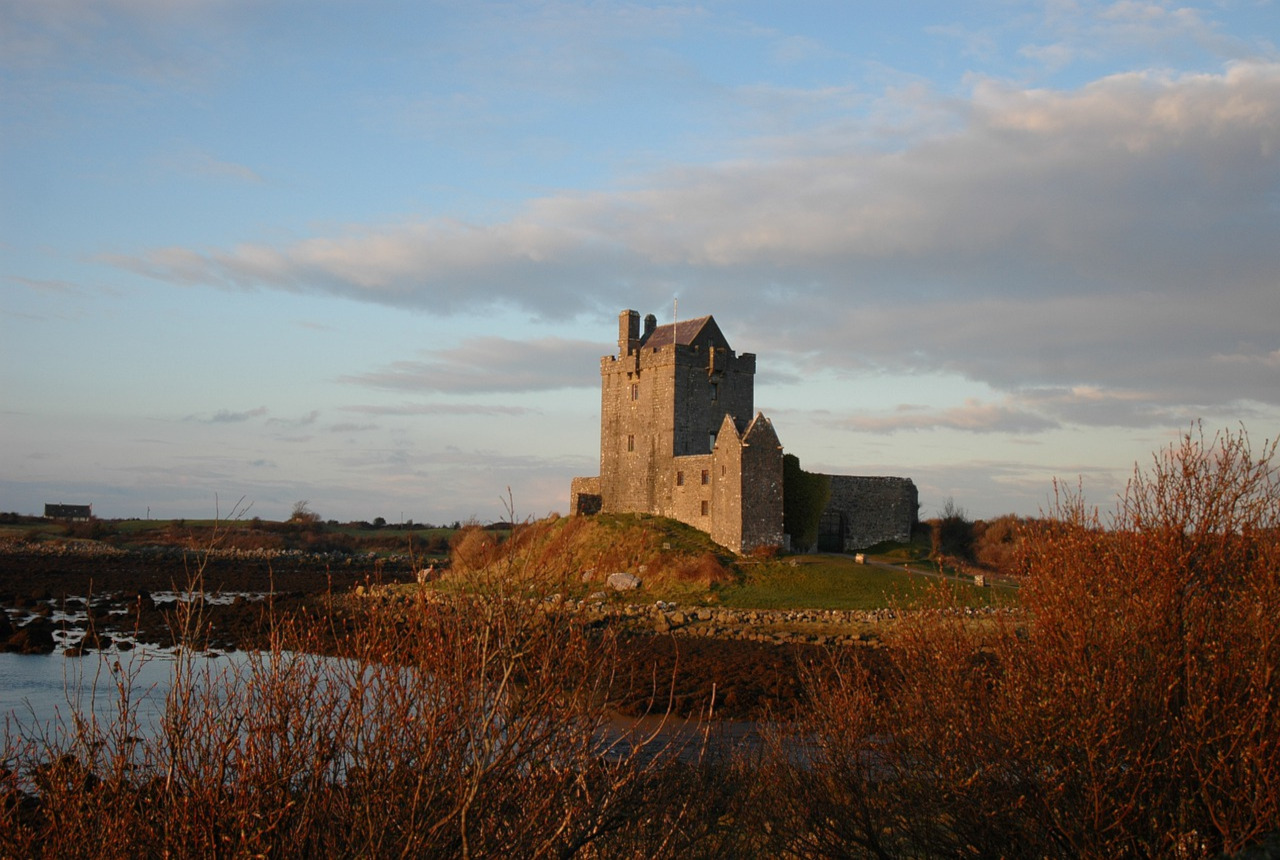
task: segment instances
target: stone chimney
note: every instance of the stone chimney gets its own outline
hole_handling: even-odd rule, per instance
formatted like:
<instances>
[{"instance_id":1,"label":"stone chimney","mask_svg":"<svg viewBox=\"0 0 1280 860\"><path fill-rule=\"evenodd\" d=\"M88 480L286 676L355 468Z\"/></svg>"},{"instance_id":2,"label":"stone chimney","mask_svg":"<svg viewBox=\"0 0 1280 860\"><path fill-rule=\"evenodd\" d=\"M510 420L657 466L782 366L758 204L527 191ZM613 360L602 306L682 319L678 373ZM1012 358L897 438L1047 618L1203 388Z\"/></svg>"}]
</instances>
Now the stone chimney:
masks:
<instances>
[{"instance_id":1,"label":"stone chimney","mask_svg":"<svg viewBox=\"0 0 1280 860\"><path fill-rule=\"evenodd\" d=\"M639 347L640 319L638 312L634 310L623 310L619 316L619 356L628 356Z\"/></svg>"},{"instance_id":2,"label":"stone chimney","mask_svg":"<svg viewBox=\"0 0 1280 860\"><path fill-rule=\"evenodd\" d=\"M644 319L644 327L642 341L647 341L656 329L657 321L655 314L647 314Z\"/></svg>"}]
</instances>

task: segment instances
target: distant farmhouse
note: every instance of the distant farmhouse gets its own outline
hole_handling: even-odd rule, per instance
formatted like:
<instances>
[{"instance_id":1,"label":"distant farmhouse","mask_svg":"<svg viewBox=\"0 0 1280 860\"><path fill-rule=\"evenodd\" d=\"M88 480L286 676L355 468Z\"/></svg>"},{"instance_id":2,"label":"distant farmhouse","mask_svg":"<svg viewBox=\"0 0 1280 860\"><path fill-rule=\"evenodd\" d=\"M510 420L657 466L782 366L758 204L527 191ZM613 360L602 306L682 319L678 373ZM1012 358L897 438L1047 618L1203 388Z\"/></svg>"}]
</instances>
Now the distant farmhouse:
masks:
<instances>
[{"instance_id":1,"label":"distant farmhouse","mask_svg":"<svg viewBox=\"0 0 1280 860\"><path fill-rule=\"evenodd\" d=\"M80 520L88 520L92 518L91 505L79 505L51 504L45 503L44 518L55 519Z\"/></svg>"},{"instance_id":2,"label":"distant farmhouse","mask_svg":"<svg viewBox=\"0 0 1280 860\"><path fill-rule=\"evenodd\" d=\"M645 318L642 332L638 312L627 309L620 314L618 354L602 357L600 476L573 478L570 505L572 513L637 512L671 517L706 532L717 543L740 554L762 546L788 546L783 525L783 448L770 420L754 410L755 354L735 354L711 315L660 326L652 314ZM822 476L830 486L829 498L819 520L818 546L838 551L854 551L884 540L908 540L916 520L918 493L910 478Z\"/></svg>"}]
</instances>

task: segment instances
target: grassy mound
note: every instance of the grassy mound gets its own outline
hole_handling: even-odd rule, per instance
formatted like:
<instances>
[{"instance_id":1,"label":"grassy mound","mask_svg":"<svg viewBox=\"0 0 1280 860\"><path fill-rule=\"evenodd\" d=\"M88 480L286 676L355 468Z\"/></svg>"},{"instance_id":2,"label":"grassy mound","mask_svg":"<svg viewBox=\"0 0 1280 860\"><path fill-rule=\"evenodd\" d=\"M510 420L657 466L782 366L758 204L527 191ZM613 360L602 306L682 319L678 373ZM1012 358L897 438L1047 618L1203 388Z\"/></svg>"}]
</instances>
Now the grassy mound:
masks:
<instances>
[{"instance_id":1,"label":"grassy mound","mask_svg":"<svg viewBox=\"0 0 1280 860\"><path fill-rule=\"evenodd\" d=\"M488 529L467 528L455 535L449 578L465 581L479 577L499 576L514 584L565 591L572 596L602 590L610 573L627 572L642 579L646 592L664 594L703 594L714 585L733 581L732 556L711 541L707 535L679 522L660 517L625 514L602 514L593 516L557 517L517 526L505 541Z\"/></svg>"}]
</instances>

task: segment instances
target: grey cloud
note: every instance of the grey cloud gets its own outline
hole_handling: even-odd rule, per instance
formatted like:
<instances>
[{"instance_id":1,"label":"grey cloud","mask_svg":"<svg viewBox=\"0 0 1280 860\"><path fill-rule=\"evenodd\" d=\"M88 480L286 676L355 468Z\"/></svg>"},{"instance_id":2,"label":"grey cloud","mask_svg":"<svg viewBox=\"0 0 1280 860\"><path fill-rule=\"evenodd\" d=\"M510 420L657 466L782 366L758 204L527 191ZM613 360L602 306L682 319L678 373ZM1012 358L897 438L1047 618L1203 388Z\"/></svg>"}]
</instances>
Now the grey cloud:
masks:
<instances>
[{"instance_id":1,"label":"grey cloud","mask_svg":"<svg viewBox=\"0 0 1280 860\"><path fill-rule=\"evenodd\" d=\"M516 416L528 414L533 411L523 407L473 404L428 403L430 404L410 404L388 405L360 404L341 407L345 411L369 415L413 416L436 415L489 415Z\"/></svg>"},{"instance_id":2,"label":"grey cloud","mask_svg":"<svg viewBox=\"0 0 1280 860\"><path fill-rule=\"evenodd\" d=\"M272 418L267 420L269 425L280 425L288 427L300 427L309 426L315 423L318 419L320 414L319 410L313 410L306 414L295 418Z\"/></svg>"},{"instance_id":3,"label":"grey cloud","mask_svg":"<svg viewBox=\"0 0 1280 860\"><path fill-rule=\"evenodd\" d=\"M372 227L280 245L250 243L227 249L165 248L108 262L174 283L324 293L448 314L479 313L501 304L552 320L668 304L673 293L692 306L735 317L734 330L760 335L755 351L773 350L800 365L811 355L837 367L959 373L1012 395L1025 388L1089 386L1144 394L1148 404L1108 420L1138 421L1176 413L1189 405L1280 400L1267 357L1278 348L1272 321L1280 317L1280 63L1235 63L1219 74L1124 73L1072 91L1024 90L980 81L967 105L936 100L955 120L894 149L835 147L821 134L823 151L669 171L632 190L545 196L502 224L470 224L445 219ZM349 382L407 391L506 391L593 383L580 375L599 345L549 344L535 371L512 361L512 342L494 340L348 378ZM1080 421L1124 410L1091 411L1082 404L1052 406Z\"/></svg>"},{"instance_id":4,"label":"grey cloud","mask_svg":"<svg viewBox=\"0 0 1280 860\"><path fill-rule=\"evenodd\" d=\"M602 351L600 343L589 341L572 341L554 337L520 341L497 337L472 338L457 348L426 351L430 358L424 361L398 361L383 370L343 377L342 381L378 388L418 392L501 393L543 390L594 385L597 381L591 370Z\"/></svg>"},{"instance_id":5,"label":"grey cloud","mask_svg":"<svg viewBox=\"0 0 1280 860\"><path fill-rule=\"evenodd\" d=\"M937 516L948 498L956 499L972 518L991 518L1014 511L1032 515L1050 510L1054 502L1054 481L1074 490L1079 483L1088 504L1107 508L1123 488L1131 472L1127 469L1105 469L1092 464L1069 465L1057 470L1047 469L1041 464L1010 459L1002 461L981 461L962 464L939 463L920 466L915 472L921 506L920 517L925 518ZM999 499L1000 507L972 507L970 502L975 499Z\"/></svg>"},{"instance_id":6,"label":"grey cloud","mask_svg":"<svg viewBox=\"0 0 1280 860\"><path fill-rule=\"evenodd\" d=\"M211 424L234 423L240 423L264 416L269 412L264 405L253 409L241 411L221 410L209 416L189 415L183 420L191 422Z\"/></svg>"},{"instance_id":7,"label":"grey cloud","mask_svg":"<svg viewBox=\"0 0 1280 860\"><path fill-rule=\"evenodd\" d=\"M346 235L305 239L283 247L248 244L230 250L158 249L140 257L114 257L110 261L172 282L326 291L363 299L449 311L474 310L502 302L561 317L578 297L605 282L605 291L666 281L698 283L721 272L749 290L777 284L786 293L808 283L821 292L904 290L922 298L964 290L1002 294L1050 293L1085 283L1126 289L1187 290L1216 273L1255 284L1270 277L1280 254L1258 240L1275 237L1277 217L1271 192L1280 176L1280 65L1240 65L1221 75L1164 79L1147 75L1118 75L1072 93L1017 91L990 84L979 87L964 131L928 140L902 152L850 152L671 172L649 190L543 197L507 223L478 225L443 219L377 228L352 228Z\"/></svg>"},{"instance_id":8,"label":"grey cloud","mask_svg":"<svg viewBox=\"0 0 1280 860\"><path fill-rule=\"evenodd\" d=\"M969 399L963 406L940 410L925 407L903 406L891 414L857 415L837 420L838 425L852 430L872 432L891 432L901 430L952 429L982 433L990 432L1017 433L1037 432L1055 428L1058 423L1034 412L1004 404L986 403Z\"/></svg>"}]
</instances>

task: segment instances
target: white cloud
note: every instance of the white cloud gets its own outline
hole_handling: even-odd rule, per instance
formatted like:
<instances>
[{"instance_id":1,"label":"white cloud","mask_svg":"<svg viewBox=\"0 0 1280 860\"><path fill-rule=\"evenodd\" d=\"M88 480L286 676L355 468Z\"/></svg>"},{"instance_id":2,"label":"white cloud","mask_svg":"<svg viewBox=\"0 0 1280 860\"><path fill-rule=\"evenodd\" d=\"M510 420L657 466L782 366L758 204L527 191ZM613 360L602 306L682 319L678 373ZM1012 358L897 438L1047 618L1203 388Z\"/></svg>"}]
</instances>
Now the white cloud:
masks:
<instances>
[{"instance_id":1,"label":"white cloud","mask_svg":"<svg viewBox=\"0 0 1280 860\"><path fill-rule=\"evenodd\" d=\"M1197 49L1224 57L1249 53L1238 40L1223 36L1213 22L1192 6L1134 0L1120 0L1116 2L1096 2L1082 0L1078 2L1051 2L1046 4L1042 28L1044 40L1022 46L1021 53L1055 70L1078 61L1089 61L1116 53L1148 52L1169 55L1184 54Z\"/></svg>"},{"instance_id":2,"label":"white cloud","mask_svg":"<svg viewBox=\"0 0 1280 860\"><path fill-rule=\"evenodd\" d=\"M632 189L544 196L507 221L487 224L435 219L377 227L353 226L343 233L279 244L247 243L231 249L164 248L108 261L173 283L318 292L442 313L479 313L499 304L560 320L627 307L665 307L674 293L718 314L731 307L742 327L755 327L771 348L796 356L817 352L834 365L959 373L1009 393L1021 388L1089 386L1148 394L1121 423L1180 414L1191 406L1245 399L1280 402L1263 364L1213 361L1246 340L1266 354L1276 348L1273 320L1280 317L1280 158L1280 64L1239 63L1217 74L1122 73L1071 91L1021 90L993 81L979 82L968 106L950 108L964 125L892 151L852 148L813 154L670 170ZM365 384L412 390L508 390L484 349L507 361L511 345L494 342L470 353L441 354L352 378ZM592 350L565 345L564 364L542 356L543 385L567 385L568 364ZM1063 406L1061 416L1118 415Z\"/></svg>"}]
</instances>

